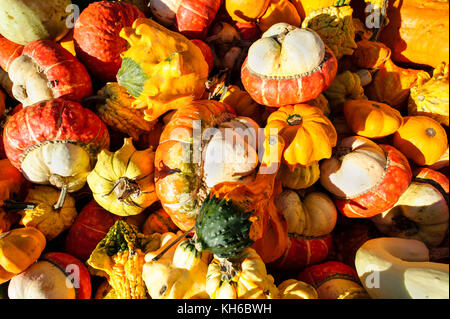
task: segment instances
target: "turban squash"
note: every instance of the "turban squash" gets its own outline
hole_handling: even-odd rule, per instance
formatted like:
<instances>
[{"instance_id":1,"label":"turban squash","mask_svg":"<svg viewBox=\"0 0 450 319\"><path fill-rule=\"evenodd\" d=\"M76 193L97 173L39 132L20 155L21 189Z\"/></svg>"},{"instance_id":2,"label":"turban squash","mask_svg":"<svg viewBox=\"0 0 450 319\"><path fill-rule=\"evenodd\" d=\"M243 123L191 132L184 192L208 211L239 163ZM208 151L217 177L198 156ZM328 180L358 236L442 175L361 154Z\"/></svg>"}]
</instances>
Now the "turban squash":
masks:
<instances>
[{"instance_id":1,"label":"turban squash","mask_svg":"<svg viewBox=\"0 0 450 319\"><path fill-rule=\"evenodd\" d=\"M248 118L242 117L237 117L231 107L221 102L209 100L199 100L183 105L179 110L175 112L165 128L160 138L160 142L155 154L155 179L156 193L163 207L180 229L186 231L193 227L200 208L209 190L216 184L223 181L236 181L253 173L258 163L255 140L255 134L259 127L255 122ZM233 138L227 139L223 132L231 133ZM244 142L245 135L250 139ZM238 143L231 143L235 138ZM242 132L244 136L240 136L238 132Z\"/></svg>"},{"instance_id":2,"label":"turban squash","mask_svg":"<svg viewBox=\"0 0 450 319\"><path fill-rule=\"evenodd\" d=\"M117 73L121 66L121 53L127 50L127 41L119 36L120 32L124 27L131 27L134 21L138 18L145 18L145 15L135 6L122 1L99 1L90 4L86 9L82 11L75 24L74 31L74 43L77 57L81 60L91 74L102 81L114 81Z\"/></svg>"},{"instance_id":3,"label":"turban squash","mask_svg":"<svg viewBox=\"0 0 450 319\"><path fill-rule=\"evenodd\" d=\"M8 72L10 64L18 57L21 55L24 46L10 41L4 37L0 34L0 68L7 72Z\"/></svg>"},{"instance_id":4,"label":"turban squash","mask_svg":"<svg viewBox=\"0 0 450 319\"><path fill-rule=\"evenodd\" d=\"M128 41L129 49L122 53L122 64L117 76L118 83L127 90L130 95L137 99L134 105L147 106L146 114L149 120L154 120L168 111L177 107L177 103L169 103L178 98L185 97L201 98L205 90L205 85L208 75L208 65L199 47L179 33L168 30L154 21L149 19L140 18L135 20L132 27L127 27L122 29L120 36Z\"/></svg>"},{"instance_id":5,"label":"turban squash","mask_svg":"<svg viewBox=\"0 0 450 319\"><path fill-rule=\"evenodd\" d=\"M38 184L49 184L63 189L62 196L66 191L71 192L77 191L84 186L88 174L94 166L98 152L104 148L109 148L110 139L106 125L91 111L82 107L79 103L62 99L53 99L24 108L12 116L5 127L3 137L7 157L16 168L20 170L29 181ZM58 207L63 204L58 200Z\"/></svg>"},{"instance_id":6,"label":"turban squash","mask_svg":"<svg viewBox=\"0 0 450 319\"><path fill-rule=\"evenodd\" d=\"M241 68L241 77L244 88L257 103L268 106L279 107L285 105L305 102L314 99L332 83L337 71L337 61L333 53L323 42L317 33L309 29L303 29L284 23L277 23L269 28L260 39L254 42L249 48L248 55ZM302 43L302 47L298 47L298 43Z\"/></svg>"},{"instance_id":7,"label":"turban squash","mask_svg":"<svg viewBox=\"0 0 450 319\"><path fill-rule=\"evenodd\" d=\"M372 217L392 207L410 184L412 177L412 173L407 158L395 148L389 145L379 145L366 138L358 136L352 136L343 139L338 145L336 154L321 163L321 174L320 179L322 186L334 195L336 205L339 211L348 217L361 218Z\"/></svg>"},{"instance_id":8,"label":"turban squash","mask_svg":"<svg viewBox=\"0 0 450 319\"><path fill-rule=\"evenodd\" d=\"M75 101L80 101L85 98L92 95L92 84L91 79L84 65L77 60L73 55L59 44L50 40L36 40L25 45L21 55L15 59L9 66L8 74L13 84L12 90L14 97L22 103L25 107L36 103L55 98L63 98Z\"/></svg>"}]
</instances>

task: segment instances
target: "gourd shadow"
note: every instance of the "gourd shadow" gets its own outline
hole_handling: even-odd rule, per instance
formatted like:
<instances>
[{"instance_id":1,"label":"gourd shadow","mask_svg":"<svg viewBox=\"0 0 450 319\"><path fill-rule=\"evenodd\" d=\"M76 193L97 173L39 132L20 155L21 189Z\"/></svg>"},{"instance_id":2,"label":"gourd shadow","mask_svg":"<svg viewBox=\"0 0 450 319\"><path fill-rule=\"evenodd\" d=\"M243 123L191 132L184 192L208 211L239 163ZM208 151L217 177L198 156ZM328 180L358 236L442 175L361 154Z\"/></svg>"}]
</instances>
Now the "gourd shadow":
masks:
<instances>
[{"instance_id":1,"label":"gourd shadow","mask_svg":"<svg viewBox=\"0 0 450 319\"><path fill-rule=\"evenodd\" d=\"M253 18L251 18L247 16L240 10L235 10L233 13L234 15L243 20L246 20L244 21L251 23L249 22L253 22L256 20Z\"/></svg>"}]
</instances>

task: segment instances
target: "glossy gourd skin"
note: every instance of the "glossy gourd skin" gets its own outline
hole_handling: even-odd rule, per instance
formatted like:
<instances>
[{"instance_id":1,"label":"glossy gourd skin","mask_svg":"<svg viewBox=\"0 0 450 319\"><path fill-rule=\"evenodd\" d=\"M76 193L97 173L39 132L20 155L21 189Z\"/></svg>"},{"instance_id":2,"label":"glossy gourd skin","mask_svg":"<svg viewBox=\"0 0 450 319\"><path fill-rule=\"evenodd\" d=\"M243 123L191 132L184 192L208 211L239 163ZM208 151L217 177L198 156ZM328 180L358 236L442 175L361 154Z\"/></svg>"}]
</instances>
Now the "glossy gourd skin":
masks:
<instances>
[{"instance_id":1,"label":"glossy gourd skin","mask_svg":"<svg viewBox=\"0 0 450 319\"><path fill-rule=\"evenodd\" d=\"M189 38L205 39L208 29L215 17L221 4L221 0L186 0L181 2L176 15L176 22L178 31L182 34Z\"/></svg>"},{"instance_id":2,"label":"glossy gourd skin","mask_svg":"<svg viewBox=\"0 0 450 319\"><path fill-rule=\"evenodd\" d=\"M25 270L39 258L46 245L46 240L44 235L38 230L32 227L24 227L22 228L18 228L2 234L0 234L0 283L4 283Z\"/></svg>"},{"instance_id":3,"label":"glossy gourd skin","mask_svg":"<svg viewBox=\"0 0 450 319\"><path fill-rule=\"evenodd\" d=\"M121 53L127 50L127 44L126 40L120 37L119 32L125 27L131 27L134 21L138 18L145 18L144 13L140 11L137 7L124 2L112 1L99 1L91 4L82 12L76 22L74 30L74 43L77 56L94 76L104 82L109 81L114 81L117 73L121 66Z\"/></svg>"}]
</instances>

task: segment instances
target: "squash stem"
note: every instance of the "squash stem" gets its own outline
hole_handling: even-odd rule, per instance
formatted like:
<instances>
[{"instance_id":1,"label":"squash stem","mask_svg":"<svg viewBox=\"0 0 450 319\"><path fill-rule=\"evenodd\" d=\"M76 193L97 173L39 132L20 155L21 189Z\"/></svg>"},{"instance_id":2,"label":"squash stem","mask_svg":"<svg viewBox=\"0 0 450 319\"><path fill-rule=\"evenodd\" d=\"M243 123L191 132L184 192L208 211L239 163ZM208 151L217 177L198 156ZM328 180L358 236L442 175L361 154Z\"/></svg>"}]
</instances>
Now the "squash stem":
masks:
<instances>
[{"instance_id":1,"label":"squash stem","mask_svg":"<svg viewBox=\"0 0 450 319\"><path fill-rule=\"evenodd\" d=\"M57 203L52 207L56 210L58 210L62 208L64 204L67 193L68 187L67 189L67 185L63 185L61 189L61 190Z\"/></svg>"},{"instance_id":2,"label":"squash stem","mask_svg":"<svg viewBox=\"0 0 450 319\"><path fill-rule=\"evenodd\" d=\"M195 226L193 227L181 235L176 239L172 242L163 250L156 256L152 259L152 261L156 261L160 259L167 251L177 243L184 238L195 229Z\"/></svg>"}]
</instances>

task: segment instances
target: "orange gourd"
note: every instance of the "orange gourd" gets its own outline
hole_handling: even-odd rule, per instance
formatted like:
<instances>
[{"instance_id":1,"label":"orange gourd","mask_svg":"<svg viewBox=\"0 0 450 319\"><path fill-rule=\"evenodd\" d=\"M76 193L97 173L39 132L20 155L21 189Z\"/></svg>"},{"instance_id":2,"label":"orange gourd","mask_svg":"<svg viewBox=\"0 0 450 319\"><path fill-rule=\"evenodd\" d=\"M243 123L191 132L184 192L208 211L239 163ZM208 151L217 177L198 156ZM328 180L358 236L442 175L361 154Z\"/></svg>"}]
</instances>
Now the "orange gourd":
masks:
<instances>
[{"instance_id":1,"label":"orange gourd","mask_svg":"<svg viewBox=\"0 0 450 319\"><path fill-rule=\"evenodd\" d=\"M447 135L445 129L435 120L429 117L423 116L410 116L404 118L403 124L395 134L393 140L393 145L403 153L408 158L420 166L428 165L432 165L440 159L447 149L448 141Z\"/></svg>"},{"instance_id":2,"label":"orange gourd","mask_svg":"<svg viewBox=\"0 0 450 319\"><path fill-rule=\"evenodd\" d=\"M241 22L250 22L254 21L264 15L269 5L270 1L271 0L225 0L225 6L226 10L230 16L234 21Z\"/></svg>"},{"instance_id":3,"label":"orange gourd","mask_svg":"<svg viewBox=\"0 0 450 319\"><path fill-rule=\"evenodd\" d=\"M288 165L295 166L295 165L308 166L322 159L331 157L332 149L336 144L337 140L337 133L332 123L323 113L320 109L306 104L296 104L280 108L269 116L265 130L266 134L272 135L272 132L280 134L286 143L286 148L284 151L283 158Z\"/></svg>"},{"instance_id":4,"label":"orange gourd","mask_svg":"<svg viewBox=\"0 0 450 319\"><path fill-rule=\"evenodd\" d=\"M358 135L370 138L381 138L395 133L402 124L402 117L399 111L386 104L367 100L349 100L344 105L343 110L347 125Z\"/></svg>"}]
</instances>

